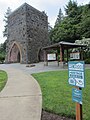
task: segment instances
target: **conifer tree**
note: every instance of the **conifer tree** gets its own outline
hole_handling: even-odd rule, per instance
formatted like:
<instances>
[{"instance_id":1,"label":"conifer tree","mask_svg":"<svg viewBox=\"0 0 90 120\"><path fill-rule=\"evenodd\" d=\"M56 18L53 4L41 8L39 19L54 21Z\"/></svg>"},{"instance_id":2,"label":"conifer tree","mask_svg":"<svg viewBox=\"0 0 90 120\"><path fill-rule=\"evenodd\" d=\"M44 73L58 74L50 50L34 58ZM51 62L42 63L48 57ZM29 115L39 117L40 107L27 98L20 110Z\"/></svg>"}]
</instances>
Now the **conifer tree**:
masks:
<instances>
[{"instance_id":1,"label":"conifer tree","mask_svg":"<svg viewBox=\"0 0 90 120\"><path fill-rule=\"evenodd\" d=\"M59 13L56 20L55 25L60 24L61 21L63 20L64 16L60 7L59 12Z\"/></svg>"},{"instance_id":2,"label":"conifer tree","mask_svg":"<svg viewBox=\"0 0 90 120\"><path fill-rule=\"evenodd\" d=\"M3 34L4 37L7 37L8 33L8 17L11 13L11 10L9 6L4 16L4 20L3 20L5 23Z\"/></svg>"}]
</instances>

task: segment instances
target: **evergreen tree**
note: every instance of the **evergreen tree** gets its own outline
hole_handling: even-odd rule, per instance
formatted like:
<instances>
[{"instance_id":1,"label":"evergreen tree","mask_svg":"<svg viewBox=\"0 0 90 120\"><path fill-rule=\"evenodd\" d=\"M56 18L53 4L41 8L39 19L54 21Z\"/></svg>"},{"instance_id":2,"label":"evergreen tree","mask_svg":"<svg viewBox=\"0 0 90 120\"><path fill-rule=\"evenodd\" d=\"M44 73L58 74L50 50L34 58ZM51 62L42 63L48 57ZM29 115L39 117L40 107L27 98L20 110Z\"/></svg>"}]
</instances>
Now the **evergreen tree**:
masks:
<instances>
[{"instance_id":1,"label":"evergreen tree","mask_svg":"<svg viewBox=\"0 0 90 120\"><path fill-rule=\"evenodd\" d=\"M50 23L48 23L48 31L49 33L52 29L52 25L51 27Z\"/></svg>"},{"instance_id":2,"label":"evergreen tree","mask_svg":"<svg viewBox=\"0 0 90 120\"><path fill-rule=\"evenodd\" d=\"M3 34L4 37L7 37L8 33L8 17L11 13L11 10L9 6L7 10L7 11L4 16L5 17L3 21L5 22L5 24Z\"/></svg>"},{"instance_id":3,"label":"evergreen tree","mask_svg":"<svg viewBox=\"0 0 90 120\"><path fill-rule=\"evenodd\" d=\"M65 8L66 16L64 16L62 22L61 22L54 26L54 29L50 32L52 32L50 38L53 42L58 42L62 41L71 42L75 42L75 40L80 39L81 39L82 33L81 31L82 27L81 23L82 21L82 16L83 6L77 6L77 3L73 1L73 2L70 0L66 6Z\"/></svg>"},{"instance_id":4,"label":"evergreen tree","mask_svg":"<svg viewBox=\"0 0 90 120\"><path fill-rule=\"evenodd\" d=\"M6 51L5 52L6 48L6 42L2 43L4 44L0 44L0 63L3 63L5 59L5 55Z\"/></svg>"},{"instance_id":5,"label":"evergreen tree","mask_svg":"<svg viewBox=\"0 0 90 120\"><path fill-rule=\"evenodd\" d=\"M83 7L82 17L81 26L81 31L82 37L89 38L90 38L90 3L86 5Z\"/></svg>"},{"instance_id":6,"label":"evergreen tree","mask_svg":"<svg viewBox=\"0 0 90 120\"><path fill-rule=\"evenodd\" d=\"M55 25L60 24L64 17L63 13L62 12L61 7L59 10L59 13L56 20Z\"/></svg>"},{"instance_id":7,"label":"evergreen tree","mask_svg":"<svg viewBox=\"0 0 90 120\"><path fill-rule=\"evenodd\" d=\"M69 0L68 5L67 4L65 9L66 15L68 15L70 17L74 17L78 14L77 11L78 9L77 2L70 0Z\"/></svg>"}]
</instances>

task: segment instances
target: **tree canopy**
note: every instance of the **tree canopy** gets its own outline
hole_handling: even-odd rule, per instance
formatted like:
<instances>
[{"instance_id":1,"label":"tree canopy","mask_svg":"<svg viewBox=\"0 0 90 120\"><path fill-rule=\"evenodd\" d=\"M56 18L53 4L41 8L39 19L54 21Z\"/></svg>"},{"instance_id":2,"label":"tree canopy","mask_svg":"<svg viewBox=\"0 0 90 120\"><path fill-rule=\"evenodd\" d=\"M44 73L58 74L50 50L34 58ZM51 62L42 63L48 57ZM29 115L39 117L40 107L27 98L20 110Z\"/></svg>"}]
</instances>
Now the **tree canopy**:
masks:
<instances>
[{"instance_id":1,"label":"tree canopy","mask_svg":"<svg viewBox=\"0 0 90 120\"><path fill-rule=\"evenodd\" d=\"M7 37L8 32L7 34L8 30L8 17L11 13L11 10L9 6L7 10L7 11L4 16L4 20L3 20L5 23L3 34L4 37Z\"/></svg>"},{"instance_id":2,"label":"tree canopy","mask_svg":"<svg viewBox=\"0 0 90 120\"><path fill-rule=\"evenodd\" d=\"M78 6L77 2L73 1L70 0L66 6L65 7L65 16L64 14L63 19L61 19L62 15L62 12L60 7L58 18L57 16L57 18L56 22L57 24L56 23L54 27L51 31L50 36L50 40L54 42L66 41L67 42L75 42L75 40L80 39L82 39L82 37L86 37L86 38L90 37L90 3L89 3L86 5L84 5ZM57 21L61 20L60 21L60 22Z\"/></svg>"},{"instance_id":3,"label":"tree canopy","mask_svg":"<svg viewBox=\"0 0 90 120\"><path fill-rule=\"evenodd\" d=\"M9 6L7 10L7 11L4 16L4 20L3 20L5 23L3 34L4 35L2 36L7 38L8 33L8 17L11 13L11 10ZM6 49L7 39L6 39L4 43L0 44L0 63L4 63L3 62L5 59Z\"/></svg>"},{"instance_id":4,"label":"tree canopy","mask_svg":"<svg viewBox=\"0 0 90 120\"><path fill-rule=\"evenodd\" d=\"M60 7L59 12L59 13L56 20L55 25L60 24L63 19L64 16Z\"/></svg>"}]
</instances>

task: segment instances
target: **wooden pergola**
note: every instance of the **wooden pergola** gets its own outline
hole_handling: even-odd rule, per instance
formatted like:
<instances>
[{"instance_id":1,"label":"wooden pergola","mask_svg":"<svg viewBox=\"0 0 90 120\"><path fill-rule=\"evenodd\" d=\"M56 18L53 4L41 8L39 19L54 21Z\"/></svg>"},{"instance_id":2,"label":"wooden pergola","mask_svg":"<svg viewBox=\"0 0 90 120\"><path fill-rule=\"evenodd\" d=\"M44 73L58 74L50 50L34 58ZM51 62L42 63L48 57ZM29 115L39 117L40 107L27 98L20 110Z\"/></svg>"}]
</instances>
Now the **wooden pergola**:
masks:
<instances>
[{"instance_id":1,"label":"wooden pergola","mask_svg":"<svg viewBox=\"0 0 90 120\"><path fill-rule=\"evenodd\" d=\"M48 64L47 56L48 52L48 51L55 50L59 50L60 48L60 61L61 63L64 62L64 50L66 50L67 52L67 61L68 63L68 50L70 49L77 48L81 48L80 53L81 51L81 60L83 60L83 56L82 51L83 53L83 48L87 46L86 45L82 45L74 43L66 42L63 41L49 46L47 46L42 48L44 51L44 60L46 63L47 66Z\"/></svg>"}]
</instances>

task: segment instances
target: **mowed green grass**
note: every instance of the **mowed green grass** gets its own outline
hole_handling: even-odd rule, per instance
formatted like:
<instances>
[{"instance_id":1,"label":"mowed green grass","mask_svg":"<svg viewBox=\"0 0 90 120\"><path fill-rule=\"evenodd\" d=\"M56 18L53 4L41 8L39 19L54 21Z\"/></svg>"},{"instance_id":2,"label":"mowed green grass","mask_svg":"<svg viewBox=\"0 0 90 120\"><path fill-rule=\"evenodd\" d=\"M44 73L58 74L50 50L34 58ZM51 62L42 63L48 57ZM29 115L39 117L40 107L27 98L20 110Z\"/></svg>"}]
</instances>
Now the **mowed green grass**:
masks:
<instances>
[{"instance_id":1,"label":"mowed green grass","mask_svg":"<svg viewBox=\"0 0 90 120\"><path fill-rule=\"evenodd\" d=\"M7 81L7 73L4 71L0 70L0 91L3 89Z\"/></svg>"},{"instance_id":2,"label":"mowed green grass","mask_svg":"<svg viewBox=\"0 0 90 120\"><path fill-rule=\"evenodd\" d=\"M68 71L53 71L51 72L45 72L41 73L33 74L34 78L37 80L41 87L43 99L43 109L54 113L59 114L63 116L67 116L73 118L75 118L75 107L76 103L72 101L72 90L73 86L70 86L68 83ZM84 89L83 87L83 116L84 120L90 120L90 70L88 69L89 70L85 70L86 81L86 85Z\"/></svg>"}]
</instances>

